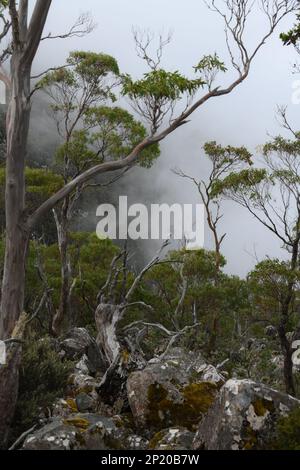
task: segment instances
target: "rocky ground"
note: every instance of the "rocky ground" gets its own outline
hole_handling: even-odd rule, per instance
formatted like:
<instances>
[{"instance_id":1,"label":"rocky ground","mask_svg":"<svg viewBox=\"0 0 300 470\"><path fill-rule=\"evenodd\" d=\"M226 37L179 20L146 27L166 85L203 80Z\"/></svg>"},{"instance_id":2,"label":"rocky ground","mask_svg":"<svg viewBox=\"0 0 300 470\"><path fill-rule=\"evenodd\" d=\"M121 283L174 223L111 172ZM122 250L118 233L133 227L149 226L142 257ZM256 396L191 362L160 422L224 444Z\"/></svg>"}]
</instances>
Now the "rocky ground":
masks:
<instances>
[{"instance_id":1,"label":"rocky ground","mask_svg":"<svg viewBox=\"0 0 300 470\"><path fill-rule=\"evenodd\" d=\"M124 450L129 449L178 450L201 449L216 450L263 449L268 445L279 417L287 415L292 409L300 405L297 399L250 380L228 379L226 373L206 362L202 355L176 348L169 350L166 354L154 358L147 363L140 363L136 370L125 369L128 358L122 358L125 372L118 370L119 378L111 388L106 389L105 397L101 385L105 376L105 367L99 350L94 340L84 328L75 328L57 344L61 360L65 358L76 360L77 364L69 378L65 396L57 400L53 405L50 417L41 416L35 430L23 440L22 448L31 450L112 449Z\"/></svg>"}]
</instances>

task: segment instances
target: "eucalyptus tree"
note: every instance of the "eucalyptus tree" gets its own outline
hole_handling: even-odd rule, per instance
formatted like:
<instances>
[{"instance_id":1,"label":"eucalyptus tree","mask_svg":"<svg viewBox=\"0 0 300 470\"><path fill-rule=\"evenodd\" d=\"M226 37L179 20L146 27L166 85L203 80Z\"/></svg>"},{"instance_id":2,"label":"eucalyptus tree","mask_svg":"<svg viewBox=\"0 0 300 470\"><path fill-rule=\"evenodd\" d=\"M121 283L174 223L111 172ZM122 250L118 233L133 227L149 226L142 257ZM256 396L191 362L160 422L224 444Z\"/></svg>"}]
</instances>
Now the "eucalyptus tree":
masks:
<instances>
[{"instance_id":1,"label":"eucalyptus tree","mask_svg":"<svg viewBox=\"0 0 300 470\"><path fill-rule=\"evenodd\" d=\"M263 146L262 151L262 161L260 166L230 174L223 179L215 182L213 188L213 194L231 199L247 209L254 217L258 221L279 240L289 260L284 266L280 265L278 270L274 263L274 277L277 273L283 278L285 272L285 288L281 289L280 306L280 320L277 324L277 329L284 358L284 373L286 388L289 393L296 393L293 380L292 345L287 335L290 317L295 313L295 297L298 284L300 236L300 135L294 131L294 139L285 139L279 136ZM266 278L268 264L260 267L260 275L264 266ZM285 125L289 125L284 113ZM279 289L274 290L274 297Z\"/></svg>"},{"instance_id":2,"label":"eucalyptus tree","mask_svg":"<svg viewBox=\"0 0 300 470\"><path fill-rule=\"evenodd\" d=\"M28 0L1 0L1 21L3 26L0 35L9 37L9 46L4 45L0 55L0 79L5 83L8 90L6 170L6 243L0 312L0 338L8 340L13 336L21 336L26 323L23 315L26 257L30 235L42 216L71 194L79 186L98 174L125 169L138 160L142 151L161 141L187 122L192 113L211 99L229 94L248 77L252 63L257 54L283 18L298 8L297 0L257 0L257 5L261 6L266 20L266 30L257 40L253 48L247 46L247 28L253 4L250 0L226 0L222 12L214 0L209 2L210 7L219 13L225 21L226 34L232 65L237 74L225 87L210 84L206 90L205 76L207 68L205 64L197 68L198 78L193 80L187 79L178 72L169 72L162 70L152 70L140 80L135 81L128 78L124 86L124 93L137 104L150 127L150 133L131 150L125 158L98 164L86 170L65 185L30 215L26 210L25 183L24 174L33 89L31 82L31 74L32 65L42 40L67 37L67 34L54 35L48 34L43 39L43 32L52 2L51 0L35 0L30 18ZM21 350L15 346L8 356L8 363L5 368L0 368L0 413L2 418L0 428L1 441L6 439L10 421L14 408L17 394L18 372ZM190 97L184 110L176 112L176 104L182 97ZM5 69L6 59L10 59L9 70ZM198 90L204 90L201 96L195 97ZM9 24L3 23L3 17ZM218 66L216 72L223 68ZM79 27L79 35L83 28ZM1 36L1 44L5 43ZM69 34L74 35L72 29Z\"/></svg>"},{"instance_id":3,"label":"eucalyptus tree","mask_svg":"<svg viewBox=\"0 0 300 470\"><path fill-rule=\"evenodd\" d=\"M179 169L174 170L175 174L192 182L198 191L201 201L204 205L208 227L212 234L215 254L215 261L216 279L220 270L221 264L221 247L227 235L219 233L219 223L224 215L221 210L221 199L214 191L214 184L220 180L224 179L228 174L246 165L252 165L252 156L248 150L244 147L234 147L230 146L224 147L213 141L205 144L203 148L206 156L210 162L210 169L207 178L200 178L194 175L190 175Z\"/></svg>"},{"instance_id":4,"label":"eucalyptus tree","mask_svg":"<svg viewBox=\"0 0 300 470\"><path fill-rule=\"evenodd\" d=\"M221 247L226 237L226 233L220 233L219 228L220 222L224 215L221 209L222 198L215 191L215 183L223 180L229 174L233 171L240 169L246 165L252 165L251 155L245 147L233 147L231 146L223 147L215 142L209 142L204 145L204 151L210 162L210 169L207 178L200 178L194 175L190 175L179 169L175 170L175 174L192 182L199 194L202 203L205 209L207 224L213 238L215 258L215 273L214 280L215 286L218 286L220 278L222 263ZM208 347L208 353L215 351L219 327L221 311L216 307L213 312L210 333L210 339Z\"/></svg>"}]
</instances>

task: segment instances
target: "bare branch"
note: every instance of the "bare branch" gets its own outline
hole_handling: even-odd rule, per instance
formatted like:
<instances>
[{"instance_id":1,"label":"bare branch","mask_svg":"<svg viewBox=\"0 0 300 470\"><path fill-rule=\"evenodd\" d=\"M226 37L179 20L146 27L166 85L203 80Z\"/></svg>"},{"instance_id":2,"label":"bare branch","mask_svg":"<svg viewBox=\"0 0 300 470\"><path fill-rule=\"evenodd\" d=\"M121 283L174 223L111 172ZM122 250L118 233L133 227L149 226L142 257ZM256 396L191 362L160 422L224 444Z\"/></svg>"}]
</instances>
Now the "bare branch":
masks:
<instances>
[{"instance_id":1,"label":"bare branch","mask_svg":"<svg viewBox=\"0 0 300 470\"><path fill-rule=\"evenodd\" d=\"M50 72L62 70L72 66L73 65L67 64L64 65L56 67L51 67L40 73L36 75L32 75L31 78L33 80L41 78L44 75L48 74Z\"/></svg>"},{"instance_id":2,"label":"bare branch","mask_svg":"<svg viewBox=\"0 0 300 470\"><path fill-rule=\"evenodd\" d=\"M3 23L2 30L0 33L0 42L6 37L11 27L11 22L5 17L3 13L1 14L0 15L0 19L2 22Z\"/></svg>"},{"instance_id":3,"label":"bare branch","mask_svg":"<svg viewBox=\"0 0 300 470\"><path fill-rule=\"evenodd\" d=\"M292 133L292 134L297 140L299 137L299 133L294 130L288 119L287 114L287 107L285 106L278 106L277 109L277 114L279 117L279 122L282 127Z\"/></svg>"},{"instance_id":4,"label":"bare branch","mask_svg":"<svg viewBox=\"0 0 300 470\"><path fill-rule=\"evenodd\" d=\"M2 81L8 89L11 89L11 80L9 76L3 68L3 67L0 66L0 81Z\"/></svg>"},{"instance_id":5,"label":"bare branch","mask_svg":"<svg viewBox=\"0 0 300 470\"><path fill-rule=\"evenodd\" d=\"M178 331L172 331L167 329L166 327L159 323L153 323L141 321L136 321L124 327L123 330L125 333L139 326L154 328L159 330L167 336L171 338L163 354L161 354L160 358L163 358L168 352L173 345L178 339L180 337L190 330L199 327L201 323L197 323L193 325L187 325L182 329Z\"/></svg>"},{"instance_id":6,"label":"bare branch","mask_svg":"<svg viewBox=\"0 0 300 470\"><path fill-rule=\"evenodd\" d=\"M41 41L52 39L63 39L70 38L74 37L81 38L89 34L95 29L96 25L93 21L90 13L82 13L67 33L52 35L51 31L47 36L41 38Z\"/></svg>"},{"instance_id":7,"label":"bare branch","mask_svg":"<svg viewBox=\"0 0 300 470\"><path fill-rule=\"evenodd\" d=\"M153 43L155 38L154 34L149 31L145 31L138 29L133 29L133 34L137 55L140 58L145 61L150 69L154 71L158 69L161 63L163 52L166 46L169 45L172 39L172 33L170 33L165 37L161 34L159 35L158 40L158 45L155 50L153 55L149 50Z\"/></svg>"},{"instance_id":8,"label":"bare branch","mask_svg":"<svg viewBox=\"0 0 300 470\"><path fill-rule=\"evenodd\" d=\"M15 450L22 444L29 434L31 434L37 427L37 425L34 425L29 429L21 434L18 438L11 446L9 449L9 451Z\"/></svg>"},{"instance_id":9,"label":"bare branch","mask_svg":"<svg viewBox=\"0 0 300 470\"><path fill-rule=\"evenodd\" d=\"M127 293L125 297L126 304L129 301L136 289L140 282L147 272L160 262L160 256L162 252L169 244L169 240L165 240L167 241L164 241L161 247L154 258L143 268L139 274L135 279L131 287Z\"/></svg>"},{"instance_id":10,"label":"bare branch","mask_svg":"<svg viewBox=\"0 0 300 470\"><path fill-rule=\"evenodd\" d=\"M123 305L120 309L120 311L127 309L134 306L141 306L148 309L152 312L154 311L153 307L151 305L144 303L146 302L141 301L137 301L135 302L129 303L125 305Z\"/></svg>"}]
</instances>

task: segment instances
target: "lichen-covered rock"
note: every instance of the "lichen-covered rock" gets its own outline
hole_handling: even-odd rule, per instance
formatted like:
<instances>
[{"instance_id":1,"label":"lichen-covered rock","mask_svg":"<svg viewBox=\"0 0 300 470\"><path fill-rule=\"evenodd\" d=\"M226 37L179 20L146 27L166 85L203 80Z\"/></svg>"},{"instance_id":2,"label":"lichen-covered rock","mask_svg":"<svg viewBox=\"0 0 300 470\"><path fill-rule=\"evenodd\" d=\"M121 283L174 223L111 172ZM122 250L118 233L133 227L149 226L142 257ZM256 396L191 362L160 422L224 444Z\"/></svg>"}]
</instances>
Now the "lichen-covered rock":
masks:
<instances>
[{"instance_id":1,"label":"lichen-covered rock","mask_svg":"<svg viewBox=\"0 0 300 470\"><path fill-rule=\"evenodd\" d=\"M97 372L104 372L107 365L104 360L94 338L93 339L86 329L82 328L72 328L64 337L60 339L59 345L61 357L65 357L74 360L81 360L85 354L85 357L83 361L78 363L77 367L82 369L83 365L87 368L90 375L93 375ZM87 371L85 370L82 372L86 373Z\"/></svg>"},{"instance_id":2,"label":"lichen-covered rock","mask_svg":"<svg viewBox=\"0 0 300 470\"><path fill-rule=\"evenodd\" d=\"M32 434L27 437L23 446L23 449L28 450L70 450L76 448L77 440L78 430L75 426L71 426L65 425L60 419L56 418L54 420L39 430Z\"/></svg>"},{"instance_id":3,"label":"lichen-covered rock","mask_svg":"<svg viewBox=\"0 0 300 470\"><path fill-rule=\"evenodd\" d=\"M300 401L288 395L276 391L260 383L256 383L249 380L236 380L230 379L222 388L217 399L204 418L201 422L193 444L193 449L218 450L239 450L262 449L272 436L277 421L280 416L284 415L295 407L300 405Z\"/></svg>"},{"instance_id":4,"label":"lichen-covered rock","mask_svg":"<svg viewBox=\"0 0 300 470\"><path fill-rule=\"evenodd\" d=\"M100 382L96 379L88 375L86 375L80 372L75 372L69 376L67 387L68 387L68 392L71 394L76 395L80 393L90 393L94 391L98 386Z\"/></svg>"},{"instance_id":5,"label":"lichen-covered rock","mask_svg":"<svg viewBox=\"0 0 300 470\"><path fill-rule=\"evenodd\" d=\"M179 427L174 427L161 431L157 432L152 438L149 443L148 450L191 450L194 437L194 433L185 428Z\"/></svg>"},{"instance_id":6,"label":"lichen-covered rock","mask_svg":"<svg viewBox=\"0 0 300 470\"><path fill-rule=\"evenodd\" d=\"M67 386L65 390L65 397L57 400L52 407L52 417L66 417L73 413L83 412L90 412L94 413L98 411L99 403L99 399L97 391L99 384L100 378L90 376L88 368L82 367L87 358L84 354L80 362L81 366L77 364L72 374L69 376Z\"/></svg>"},{"instance_id":7,"label":"lichen-covered rock","mask_svg":"<svg viewBox=\"0 0 300 470\"><path fill-rule=\"evenodd\" d=\"M75 399L71 398L63 399L65 398L60 398L55 401L52 408L52 415L54 418L58 417L65 418L69 417L72 414L78 412L77 404L76 403Z\"/></svg>"},{"instance_id":8,"label":"lichen-covered rock","mask_svg":"<svg viewBox=\"0 0 300 470\"><path fill-rule=\"evenodd\" d=\"M137 428L143 430L159 430L174 426L184 426L191 431L196 430L201 417L210 407L214 401L219 388L224 383L224 379L213 366L207 365L201 355L185 351L180 348L175 348L162 358L152 359L142 371L132 372L127 381L127 391L129 403Z\"/></svg>"},{"instance_id":9,"label":"lichen-covered rock","mask_svg":"<svg viewBox=\"0 0 300 470\"><path fill-rule=\"evenodd\" d=\"M95 414L73 414L64 419L59 418L55 418L45 426L27 437L23 446L23 450L145 450L148 446L148 441L141 437L136 435L131 429L124 426L124 421L118 416L110 418Z\"/></svg>"},{"instance_id":10,"label":"lichen-covered rock","mask_svg":"<svg viewBox=\"0 0 300 470\"><path fill-rule=\"evenodd\" d=\"M77 409L80 412L87 412L96 411L96 405L95 401L92 397L85 393L80 393L80 394L76 396L75 401Z\"/></svg>"}]
</instances>

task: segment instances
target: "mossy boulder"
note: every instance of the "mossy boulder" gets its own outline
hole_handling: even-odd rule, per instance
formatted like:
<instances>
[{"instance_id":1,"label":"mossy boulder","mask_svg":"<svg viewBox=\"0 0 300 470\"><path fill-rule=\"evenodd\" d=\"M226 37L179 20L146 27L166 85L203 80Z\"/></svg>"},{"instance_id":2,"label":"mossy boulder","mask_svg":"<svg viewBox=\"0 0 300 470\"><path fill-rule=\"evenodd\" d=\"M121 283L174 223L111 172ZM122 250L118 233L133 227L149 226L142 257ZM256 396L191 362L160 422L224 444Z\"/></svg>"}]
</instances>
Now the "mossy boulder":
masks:
<instances>
[{"instance_id":1,"label":"mossy boulder","mask_svg":"<svg viewBox=\"0 0 300 470\"><path fill-rule=\"evenodd\" d=\"M183 426L192 431L196 431L199 421L212 405L220 387L224 383L224 379L213 366L208 366L201 355L184 351L179 348L174 348L166 356L150 361L142 371L133 372L129 377L127 383L128 399L137 428L144 432L163 429L173 426Z\"/></svg>"},{"instance_id":2,"label":"mossy boulder","mask_svg":"<svg viewBox=\"0 0 300 470\"><path fill-rule=\"evenodd\" d=\"M201 449L210 450L258 450L267 448L267 443L272 439L278 420L283 416L287 415L291 410L300 405L300 401L286 394L274 390L263 384L254 382L250 380L241 380L231 379L222 387L218 397L200 424L192 447L197 450Z\"/></svg>"},{"instance_id":3,"label":"mossy boulder","mask_svg":"<svg viewBox=\"0 0 300 470\"><path fill-rule=\"evenodd\" d=\"M28 436L23 446L24 450L145 450L148 446L148 441L134 433L132 429L125 426L126 420L118 416L110 418L91 413L75 414L71 415L66 418L55 418L50 422L39 430Z\"/></svg>"}]
</instances>

